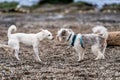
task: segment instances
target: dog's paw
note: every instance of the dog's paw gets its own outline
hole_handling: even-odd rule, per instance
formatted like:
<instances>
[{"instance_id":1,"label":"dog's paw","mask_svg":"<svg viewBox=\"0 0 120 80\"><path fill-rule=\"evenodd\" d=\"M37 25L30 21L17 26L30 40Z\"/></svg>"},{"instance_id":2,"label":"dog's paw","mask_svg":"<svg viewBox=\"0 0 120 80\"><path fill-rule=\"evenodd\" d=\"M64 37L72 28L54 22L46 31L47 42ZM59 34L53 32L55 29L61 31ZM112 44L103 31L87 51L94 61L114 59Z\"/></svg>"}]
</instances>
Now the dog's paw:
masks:
<instances>
[{"instance_id":1,"label":"dog's paw","mask_svg":"<svg viewBox=\"0 0 120 80\"><path fill-rule=\"evenodd\" d=\"M67 46L66 50L67 49L70 49L71 47L72 46Z\"/></svg>"},{"instance_id":2,"label":"dog's paw","mask_svg":"<svg viewBox=\"0 0 120 80\"><path fill-rule=\"evenodd\" d=\"M103 56L99 57L97 57L93 60L105 59L105 57Z\"/></svg>"},{"instance_id":3,"label":"dog's paw","mask_svg":"<svg viewBox=\"0 0 120 80\"><path fill-rule=\"evenodd\" d=\"M43 65L46 63L42 61L35 61L35 63Z\"/></svg>"},{"instance_id":4,"label":"dog's paw","mask_svg":"<svg viewBox=\"0 0 120 80\"><path fill-rule=\"evenodd\" d=\"M42 62L42 60L40 59L36 59L37 62Z\"/></svg>"},{"instance_id":5,"label":"dog's paw","mask_svg":"<svg viewBox=\"0 0 120 80\"><path fill-rule=\"evenodd\" d=\"M101 58L96 58L93 60L99 60L103 58Z\"/></svg>"},{"instance_id":6,"label":"dog's paw","mask_svg":"<svg viewBox=\"0 0 120 80\"><path fill-rule=\"evenodd\" d=\"M18 58L17 58L18 61L22 60Z\"/></svg>"},{"instance_id":7,"label":"dog's paw","mask_svg":"<svg viewBox=\"0 0 120 80\"><path fill-rule=\"evenodd\" d=\"M105 59L105 56L102 56L102 59Z\"/></svg>"},{"instance_id":8,"label":"dog's paw","mask_svg":"<svg viewBox=\"0 0 120 80\"><path fill-rule=\"evenodd\" d=\"M99 58L98 57L93 60L98 60Z\"/></svg>"},{"instance_id":9,"label":"dog's paw","mask_svg":"<svg viewBox=\"0 0 120 80\"><path fill-rule=\"evenodd\" d=\"M20 59L16 59L19 61L20 61Z\"/></svg>"},{"instance_id":10,"label":"dog's paw","mask_svg":"<svg viewBox=\"0 0 120 80\"><path fill-rule=\"evenodd\" d=\"M78 62L82 60L80 59L77 60Z\"/></svg>"}]
</instances>

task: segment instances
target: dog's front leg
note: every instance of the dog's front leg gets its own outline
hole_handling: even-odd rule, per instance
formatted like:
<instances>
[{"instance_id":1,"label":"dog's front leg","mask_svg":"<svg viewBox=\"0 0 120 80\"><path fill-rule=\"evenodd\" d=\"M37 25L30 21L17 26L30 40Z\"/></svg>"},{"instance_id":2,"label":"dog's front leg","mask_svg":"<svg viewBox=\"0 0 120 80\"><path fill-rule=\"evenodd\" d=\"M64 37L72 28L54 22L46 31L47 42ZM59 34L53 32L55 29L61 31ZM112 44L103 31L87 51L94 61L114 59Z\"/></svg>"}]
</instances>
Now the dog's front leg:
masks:
<instances>
[{"instance_id":1,"label":"dog's front leg","mask_svg":"<svg viewBox=\"0 0 120 80\"><path fill-rule=\"evenodd\" d=\"M83 61L84 57L84 53L85 55L84 50L82 50L81 53L81 58Z\"/></svg>"},{"instance_id":2,"label":"dog's front leg","mask_svg":"<svg viewBox=\"0 0 120 80\"><path fill-rule=\"evenodd\" d=\"M35 53L35 56L36 60L40 61L41 63L41 60L39 56L39 54L38 47L33 46L33 49Z\"/></svg>"},{"instance_id":3,"label":"dog's front leg","mask_svg":"<svg viewBox=\"0 0 120 80\"><path fill-rule=\"evenodd\" d=\"M78 54L78 61L81 61L82 60L84 55L83 56L84 52L83 54L82 52L79 48L75 48L75 50Z\"/></svg>"}]
</instances>

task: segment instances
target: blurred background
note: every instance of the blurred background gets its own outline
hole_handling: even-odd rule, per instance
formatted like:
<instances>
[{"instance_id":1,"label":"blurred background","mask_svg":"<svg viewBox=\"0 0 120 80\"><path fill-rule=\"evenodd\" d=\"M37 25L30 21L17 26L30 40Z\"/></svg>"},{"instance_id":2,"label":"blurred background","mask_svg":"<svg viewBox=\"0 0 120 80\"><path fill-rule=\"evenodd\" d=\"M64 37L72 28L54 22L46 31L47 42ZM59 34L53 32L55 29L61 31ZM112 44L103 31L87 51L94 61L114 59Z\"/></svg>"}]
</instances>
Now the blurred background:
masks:
<instances>
[{"instance_id":1,"label":"blurred background","mask_svg":"<svg viewBox=\"0 0 120 80\"><path fill-rule=\"evenodd\" d=\"M0 0L0 12L20 12L18 11L23 12L31 12L38 11L36 12L43 11L51 11L51 9L44 10L40 9L41 10L37 9L40 7L44 7L42 6L45 5L44 8L45 6L50 8L56 5L60 5L58 6L56 6L54 10L60 9L61 7L67 7L67 9L71 8L72 7L74 8L70 9L70 11L79 10L84 10L88 11L92 10L99 11L108 11L119 12L120 10L120 0ZM63 9L65 8L61 8ZM20 9L21 8L23 9Z\"/></svg>"}]
</instances>

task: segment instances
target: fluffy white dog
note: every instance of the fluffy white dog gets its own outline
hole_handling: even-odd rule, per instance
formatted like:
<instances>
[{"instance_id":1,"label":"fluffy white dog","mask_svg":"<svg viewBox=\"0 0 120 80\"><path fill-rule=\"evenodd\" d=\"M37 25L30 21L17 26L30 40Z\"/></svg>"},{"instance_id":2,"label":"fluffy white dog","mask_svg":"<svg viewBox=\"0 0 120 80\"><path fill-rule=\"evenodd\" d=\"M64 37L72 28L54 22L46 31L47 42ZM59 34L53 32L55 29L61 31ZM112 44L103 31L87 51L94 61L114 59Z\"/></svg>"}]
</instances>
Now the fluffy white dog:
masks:
<instances>
[{"instance_id":1,"label":"fluffy white dog","mask_svg":"<svg viewBox=\"0 0 120 80\"><path fill-rule=\"evenodd\" d=\"M47 30L42 30L39 32L35 34L30 33L32 34L21 33L17 33L11 34L11 33L13 30L16 31L16 26L15 25L11 25L9 29L8 30L8 35L7 33L8 37L8 45L13 48L13 49L15 52L15 58L16 56L17 60L21 60L20 59L18 56L20 45L19 46L20 42L29 46L33 46L33 49L35 53L35 56L36 60L41 61L41 59L39 57L39 52L38 48L40 41L41 41L46 38L49 39L53 40L51 39L53 39L52 33Z\"/></svg>"},{"instance_id":2,"label":"fluffy white dog","mask_svg":"<svg viewBox=\"0 0 120 80\"><path fill-rule=\"evenodd\" d=\"M106 28L104 27L96 26L98 27L93 28L93 32L95 33L89 34L76 34L70 29L65 28L61 28L58 32L56 38L60 41L65 41L69 42L70 45L73 46L73 47L76 51L77 52L79 57L78 61L82 60L84 57L84 53L85 49L90 48L91 48L92 52L97 56L95 59L95 60L100 59L104 59L105 57L104 58L104 54L106 47L107 43L106 42L107 36L108 38L108 33Z\"/></svg>"}]
</instances>

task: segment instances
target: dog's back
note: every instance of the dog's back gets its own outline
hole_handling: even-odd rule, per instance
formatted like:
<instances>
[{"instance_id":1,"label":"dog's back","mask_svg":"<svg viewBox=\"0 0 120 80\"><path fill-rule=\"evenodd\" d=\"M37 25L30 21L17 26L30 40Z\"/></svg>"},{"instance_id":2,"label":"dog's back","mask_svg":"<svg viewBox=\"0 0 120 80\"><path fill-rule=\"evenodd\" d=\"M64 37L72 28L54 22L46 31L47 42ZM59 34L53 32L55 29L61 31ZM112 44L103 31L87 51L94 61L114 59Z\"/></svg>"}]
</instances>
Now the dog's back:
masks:
<instances>
[{"instance_id":1,"label":"dog's back","mask_svg":"<svg viewBox=\"0 0 120 80\"><path fill-rule=\"evenodd\" d=\"M32 45L33 40L37 40L36 35L37 34L32 34L20 33L17 33L13 34L9 37L12 37L9 39L13 39L27 45Z\"/></svg>"},{"instance_id":2,"label":"dog's back","mask_svg":"<svg viewBox=\"0 0 120 80\"><path fill-rule=\"evenodd\" d=\"M103 43L104 40L105 39L100 36L95 34L82 34L83 45L85 48L90 47L93 45L97 44L100 45Z\"/></svg>"}]
</instances>

